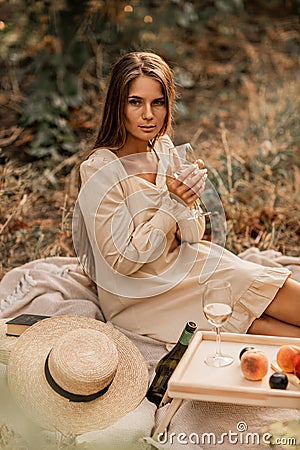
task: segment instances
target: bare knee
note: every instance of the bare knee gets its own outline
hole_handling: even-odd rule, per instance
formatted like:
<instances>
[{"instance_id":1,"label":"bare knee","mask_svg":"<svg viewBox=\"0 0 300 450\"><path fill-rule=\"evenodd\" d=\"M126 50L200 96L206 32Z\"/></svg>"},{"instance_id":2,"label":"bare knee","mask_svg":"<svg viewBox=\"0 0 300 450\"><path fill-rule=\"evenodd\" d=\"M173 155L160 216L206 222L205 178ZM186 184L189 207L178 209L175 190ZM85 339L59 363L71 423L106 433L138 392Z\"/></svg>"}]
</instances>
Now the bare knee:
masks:
<instances>
[{"instance_id":1,"label":"bare knee","mask_svg":"<svg viewBox=\"0 0 300 450\"><path fill-rule=\"evenodd\" d=\"M272 336L276 336L291 337L300 338L300 327L292 325L269 316L267 314L263 314L262 316L254 320L247 332L249 334L267 335Z\"/></svg>"},{"instance_id":2,"label":"bare knee","mask_svg":"<svg viewBox=\"0 0 300 450\"><path fill-rule=\"evenodd\" d=\"M267 335L273 333L268 333L268 332L272 327L272 319L271 317L266 315L267 314L263 314L262 316L254 320L246 333L250 334Z\"/></svg>"}]
</instances>

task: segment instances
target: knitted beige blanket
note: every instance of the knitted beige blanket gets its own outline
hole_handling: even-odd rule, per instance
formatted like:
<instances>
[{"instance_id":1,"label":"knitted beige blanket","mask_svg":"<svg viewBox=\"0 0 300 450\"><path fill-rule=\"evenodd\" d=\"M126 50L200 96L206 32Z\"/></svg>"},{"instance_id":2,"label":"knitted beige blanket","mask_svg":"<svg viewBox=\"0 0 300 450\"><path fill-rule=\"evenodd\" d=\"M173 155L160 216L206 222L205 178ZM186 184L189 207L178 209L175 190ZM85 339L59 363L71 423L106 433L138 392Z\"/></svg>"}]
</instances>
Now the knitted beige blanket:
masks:
<instances>
[{"instance_id":1,"label":"knitted beige blanket","mask_svg":"<svg viewBox=\"0 0 300 450\"><path fill-rule=\"evenodd\" d=\"M58 315L71 314L88 316L101 320L105 320L99 307L96 290L84 274L76 258L52 257L33 261L12 270L6 274L0 282L0 318L12 317L23 312L48 315ZM251 248L239 255L242 259L268 266L284 266L292 272L292 277L300 282L300 257L283 256L278 252L272 250L260 251L255 248Z\"/></svg>"},{"instance_id":2,"label":"knitted beige blanket","mask_svg":"<svg viewBox=\"0 0 300 450\"><path fill-rule=\"evenodd\" d=\"M145 398L139 407L105 430L97 431L78 436L74 442L75 448L113 450L149 450L153 448L170 450L193 449L203 449L207 450L218 449L231 450L244 448L249 450L266 449L279 432L279 443L293 442L291 447L281 445L274 448L300 449L293 441L287 441L287 434L292 432L281 423L288 421L298 429L300 422L300 410L258 407L199 401L185 401L173 418L165 436L158 442L152 440L151 433L169 407L169 404L158 410ZM30 262L7 273L0 282L0 319L12 317L22 313L31 313L49 315L82 315L104 320L103 316L98 304L96 291L84 275L75 258L48 258ZM300 281L300 258L282 256L279 252L269 251L261 252L253 247L240 255L241 258L268 266L284 266L291 270L293 278ZM153 376L154 368L157 362L166 351L164 344L147 337L136 335L125 330L120 330L134 342L145 358L149 371L149 380ZM0 381L5 384L5 364L16 338L8 338L4 335L0 335ZM3 402L1 396L0 407L0 431L2 426L17 427L16 423L3 417ZM61 442L62 437L57 433L48 433L48 441Z\"/></svg>"}]
</instances>

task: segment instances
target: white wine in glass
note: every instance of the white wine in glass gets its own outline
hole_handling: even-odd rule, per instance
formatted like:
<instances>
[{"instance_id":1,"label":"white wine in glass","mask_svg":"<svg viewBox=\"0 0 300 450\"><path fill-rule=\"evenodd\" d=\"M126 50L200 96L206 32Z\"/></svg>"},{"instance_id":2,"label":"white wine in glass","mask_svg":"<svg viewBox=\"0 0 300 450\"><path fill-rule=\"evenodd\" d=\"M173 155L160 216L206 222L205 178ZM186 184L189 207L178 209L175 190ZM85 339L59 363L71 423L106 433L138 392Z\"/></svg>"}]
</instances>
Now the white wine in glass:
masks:
<instances>
[{"instance_id":1,"label":"white wine in glass","mask_svg":"<svg viewBox=\"0 0 300 450\"><path fill-rule=\"evenodd\" d=\"M224 355L221 350L221 326L232 316L232 302L231 285L228 281L222 280L211 280L205 283L205 288L203 296L203 312L209 323L215 327L216 331L216 352L211 355L207 355L205 361L207 365L214 367L221 367L226 366L232 363L233 359L231 355Z\"/></svg>"},{"instance_id":2,"label":"white wine in glass","mask_svg":"<svg viewBox=\"0 0 300 450\"><path fill-rule=\"evenodd\" d=\"M173 147L171 150L171 161L170 161L172 168L174 177L178 178L182 172L192 165L195 165L195 170L199 170L198 164L194 164L196 157L193 148L190 143L186 143ZM194 217L203 216L207 216L211 215L211 212L204 212L200 205L200 199L193 204L192 212Z\"/></svg>"}]
</instances>

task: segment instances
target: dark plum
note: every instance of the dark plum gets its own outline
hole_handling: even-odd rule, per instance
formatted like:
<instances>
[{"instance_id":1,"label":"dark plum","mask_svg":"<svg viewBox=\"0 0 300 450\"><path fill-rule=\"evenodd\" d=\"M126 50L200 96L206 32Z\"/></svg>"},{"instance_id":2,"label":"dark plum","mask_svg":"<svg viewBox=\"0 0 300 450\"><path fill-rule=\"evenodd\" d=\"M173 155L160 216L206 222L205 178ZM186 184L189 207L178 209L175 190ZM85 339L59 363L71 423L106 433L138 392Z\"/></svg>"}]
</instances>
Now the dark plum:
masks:
<instances>
[{"instance_id":1,"label":"dark plum","mask_svg":"<svg viewBox=\"0 0 300 450\"><path fill-rule=\"evenodd\" d=\"M254 350L256 348L252 346L248 346L244 348L240 351L239 358L240 360L242 356L246 351L250 350Z\"/></svg>"},{"instance_id":2,"label":"dark plum","mask_svg":"<svg viewBox=\"0 0 300 450\"><path fill-rule=\"evenodd\" d=\"M282 372L276 372L272 374L269 379L269 384L272 389L286 389L288 384L288 378L286 374Z\"/></svg>"}]
</instances>

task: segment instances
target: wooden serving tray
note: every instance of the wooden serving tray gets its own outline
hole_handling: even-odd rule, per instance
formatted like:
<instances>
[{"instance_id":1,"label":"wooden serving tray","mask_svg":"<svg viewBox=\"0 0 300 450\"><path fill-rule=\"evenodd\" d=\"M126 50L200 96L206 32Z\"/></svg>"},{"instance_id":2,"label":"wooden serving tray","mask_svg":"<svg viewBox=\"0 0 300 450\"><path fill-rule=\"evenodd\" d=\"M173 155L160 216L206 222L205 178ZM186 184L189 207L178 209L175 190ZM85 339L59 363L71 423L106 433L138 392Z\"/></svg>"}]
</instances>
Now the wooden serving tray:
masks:
<instances>
[{"instance_id":1,"label":"wooden serving tray","mask_svg":"<svg viewBox=\"0 0 300 450\"><path fill-rule=\"evenodd\" d=\"M275 371L270 367L265 377L260 381L250 381L245 379L241 372L240 367L239 353L245 346L254 346L267 354L270 364L276 357L279 346L287 344L300 345L300 339L228 333L222 333L222 352L230 354L234 357L233 363L229 366L218 368L210 367L203 361L208 353L214 353L216 346L216 336L214 332L205 332L197 331L194 336L188 348L169 381L168 392L169 397L174 398L190 399L262 406L286 408L300 408L300 389L289 382L287 390L270 389L269 384L269 377Z\"/></svg>"}]
</instances>

